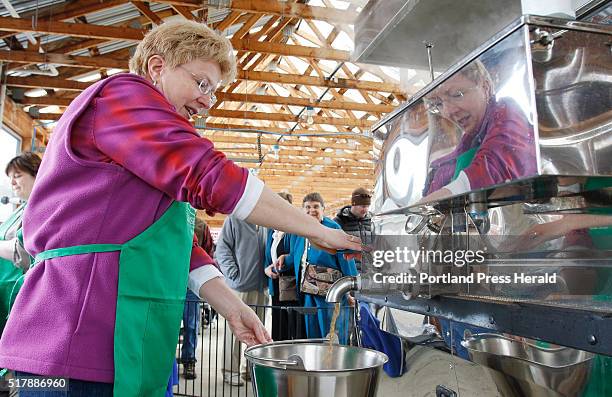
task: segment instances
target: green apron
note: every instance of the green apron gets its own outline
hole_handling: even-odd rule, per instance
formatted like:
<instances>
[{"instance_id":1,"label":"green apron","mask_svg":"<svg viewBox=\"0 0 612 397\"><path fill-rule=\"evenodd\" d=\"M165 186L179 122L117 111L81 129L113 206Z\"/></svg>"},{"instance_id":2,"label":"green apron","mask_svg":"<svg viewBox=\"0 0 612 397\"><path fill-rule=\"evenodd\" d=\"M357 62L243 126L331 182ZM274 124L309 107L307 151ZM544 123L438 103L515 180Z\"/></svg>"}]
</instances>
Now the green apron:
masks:
<instances>
[{"instance_id":1,"label":"green apron","mask_svg":"<svg viewBox=\"0 0 612 397\"><path fill-rule=\"evenodd\" d=\"M114 395L123 397L164 396L171 372L177 344L187 285L194 228L195 210L186 203L174 202L161 218L140 234L123 244L98 244L77 246L48 250L37 255L35 263L51 258L97 252L120 251L119 266L118 292L114 336Z\"/></svg>"},{"instance_id":2,"label":"green apron","mask_svg":"<svg viewBox=\"0 0 612 397\"><path fill-rule=\"evenodd\" d=\"M459 176L460 172L469 166L473 160L474 157L479 148L479 146L470 149L463 153L457 157L456 162L455 171L451 181L453 181Z\"/></svg>"},{"instance_id":3,"label":"green apron","mask_svg":"<svg viewBox=\"0 0 612 397\"><path fill-rule=\"evenodd\" d=\"M24 272L11 261L0 258L0 334L4 327L11 305L14 300L15 296L19 290L21 280L20 279ZM21 221L25 207L25 203L17 208L5 222L0 225L0 241L6 241L8 231ZM21 227L17 233L20 234Z\"/></svg>"}]
</instances>

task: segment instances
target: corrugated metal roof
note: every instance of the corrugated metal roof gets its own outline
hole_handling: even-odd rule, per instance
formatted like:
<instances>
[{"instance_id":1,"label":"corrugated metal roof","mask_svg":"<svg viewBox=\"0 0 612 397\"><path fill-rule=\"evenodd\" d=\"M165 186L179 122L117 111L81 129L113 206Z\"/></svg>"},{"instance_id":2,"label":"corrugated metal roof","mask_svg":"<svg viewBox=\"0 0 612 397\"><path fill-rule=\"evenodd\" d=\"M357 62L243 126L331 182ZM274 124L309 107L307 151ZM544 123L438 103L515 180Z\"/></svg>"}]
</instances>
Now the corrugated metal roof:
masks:
<instances>
[{"instance_id":1,"label":"corrugated metal roof","mask_svg":"<svg viewBox=\"0 0 612 397\"><path fill-rule=\"evenodd\" d=\"M51 5L65 3L65 0L9 0L11 4L19 14L28 12L43 8ZM0 3L0 16L10 16L10 13L2 3Z\"/></svg>"}]
</instances>

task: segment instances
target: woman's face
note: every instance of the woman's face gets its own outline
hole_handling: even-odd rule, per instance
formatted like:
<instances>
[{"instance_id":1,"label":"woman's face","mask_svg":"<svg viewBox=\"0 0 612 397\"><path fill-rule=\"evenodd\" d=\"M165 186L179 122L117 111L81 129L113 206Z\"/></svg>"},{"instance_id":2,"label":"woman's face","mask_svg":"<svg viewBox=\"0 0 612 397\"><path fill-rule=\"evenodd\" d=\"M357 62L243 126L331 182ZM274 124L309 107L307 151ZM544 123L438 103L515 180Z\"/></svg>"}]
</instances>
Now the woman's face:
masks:
<instances>
[{"instance_id":1,"label":"woman's face","mask_svg":"<svg viewBox=\"0 0 612 397\"><path fill-rule=\"evenodd\" d=\"M462 75L455 76L441 87L440 93L436 93L436 100L439 104L440 115L452 121L462 128L468 134L475 133L485 116L486 110L489 100L489 95L488 90L483 83L476 83Z\"/></svg>"},{"instance_id":2,"label":"woman's face","mask_svg":"<svg viewBox=\"0 0 612 397\"><path fill-rule=\"evenodd\" d=\"M219 85L221 77L221 70L219 65L216 61L198 59L171 69L167 67L162 56L154 55L149 59L148 66L149 75L152 81L181 115L188 119L206 109L210 108L214 103L214 92Z\"/></svg>"},{"instance_id":3,"label":"woman's face","mask_svg":"<svg viewBox=\"0 0 612 397\"><path fill-rule=\"evenodd\" d=\"M35 179L33 176L26 172L22 171L18 169L11 169L8 174L13 192L16 196L23 200L28 200L29 197L32 191Z\"/></svg>"},{"instance_id":4,"label":"woman's face","mask_svg":"<svg viewBox=\"0 0 612 397\"><path fill-rule=\"evenodd\" d=\"M306 213L307 214L314 217L320 222L323 220L324 214L324 208L322 204L320 202L316 201L307 201L303 203L303 208Z\"/></svg>"}]
</instances>

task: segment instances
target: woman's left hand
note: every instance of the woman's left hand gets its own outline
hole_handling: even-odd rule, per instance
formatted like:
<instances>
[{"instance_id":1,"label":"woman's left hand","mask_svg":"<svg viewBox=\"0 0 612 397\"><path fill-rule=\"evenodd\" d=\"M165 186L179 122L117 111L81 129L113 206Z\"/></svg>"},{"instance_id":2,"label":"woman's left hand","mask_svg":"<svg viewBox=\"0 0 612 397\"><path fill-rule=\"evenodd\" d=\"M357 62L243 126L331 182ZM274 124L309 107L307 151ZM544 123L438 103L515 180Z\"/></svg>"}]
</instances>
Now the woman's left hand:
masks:
<instances>
[{"instance_id":1,"label":"woman's left hand","mask_svg":"<svg viewBox=\"0 0 612 397\"><path fill-rule=\"evenodd\" d=\"M200 287L199 296L205 300L222 316L226 319L228 324L237 338L250 346L259 343L267 343L272 341L271 337L253 310L246 305L226 284L222 277L216 277L209 280Z\"/></svg>"},{"instance_id":2,"label":"woman's left hand","mask_svg":"<svg viewBox=\"0 0 612 397\"><path fill-rule=\"evenodd\" d=\"M253 310L243 303L242 306L231 312L231 314L226 317L228 323L232 331L237 338L249 346L272 342L272 340L269 334Z\"/></svg>"},{"instance_id":3,"label":"woman's left hand","mask_svg":"<svg viewBox=\"0 0 612 397\"><path fill-rule=\"evenodd\" d=\"M276 268L274 264L271 264L264 269L264 274L265 272L266 276L272 279L277 279L278 277L278 273L277 273L272 269Z\"/></svg>"}]
</instances>

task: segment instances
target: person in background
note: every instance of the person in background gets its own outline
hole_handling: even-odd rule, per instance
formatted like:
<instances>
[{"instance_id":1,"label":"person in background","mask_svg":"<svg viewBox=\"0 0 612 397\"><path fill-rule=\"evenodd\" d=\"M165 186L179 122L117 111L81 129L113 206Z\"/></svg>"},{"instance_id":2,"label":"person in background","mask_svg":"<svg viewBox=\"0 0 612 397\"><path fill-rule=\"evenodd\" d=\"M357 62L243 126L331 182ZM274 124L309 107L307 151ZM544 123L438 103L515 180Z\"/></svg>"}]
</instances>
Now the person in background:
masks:
<instances>
[{"instance_id":1,"label":"person in background","mask_svg":"<svg viewBox=\"0 0 612 397\"><path fill-rule=\"evenodd\" d=\"M35 258L12 309L28 315L10 316L0 340L0 366L14 370L18 379L33 375L66 377L71 397L164 395L175 356L185 295L188 287L224 316L236 337L250 345L272 341L257 315L228 288L214 263L194 238L194 208L213 213L232 214L238 219L308 237L316 244L332 249L359 249L359 242L339 230L326 228L287 203L244 168L239 167L214 148L211 141L199 135L188 118L214 105L216 88L235 79L236 61L230 41L197 21L168 21L150 30L139 43L130 62L131 73L119 73L91 85L72 101L54 128L23 218L24 247ZM21 390L20 397L38 396L38 391Z\"/></svg>"},{"instance_id":2,"label":"person in background","mask_svg":"<svg viewBox=\"0 0 612 397\"><path fill-rule=\"evenodd\" d=\"M333 283L342 276L353 276L357 275L354 259L347 260L342 253L331 253L315 246L306 238L292 234L288 236L289 240L289 253L280 257L277 266L280 271L285 267L293 268L295 273L298 277L297 283L300 289L300 297L305 307L317 308L317 314L310 314L305 316L307 338L323 338L328 336L334 309L334 305L325 301L326 292ZM324 216L325 207L323 198L319 193L313 192L304 196L302 205L303 211L323 225L327 227L340 229L340 226L329 218ZM347 326L350 320L350 310L342 309L337 320L336 329L340 344L348 343L349 330ZM341 305L348 308L348 300L344 297ZM358 242L358 237L352 237ZM353 304L353 299L349 298Z\"/></svg>"},{"instance_id":3,"label":"person in background","mask_svg":"<svg viewBox=\"0 0 612 397\"><path fill-rule=\"evenodd\" d=\"M31 152L24 152L9 161L4 172L9 178L14 195L19 198L22 202L4 223L0 224L0 333L3 328L11 305L14 301L20 286L23 274L28 270L31 264L31 257L23 247L22 222L23 213L33 188L36 177L42 160L35 154Z\"/></svg>"},{"instance_id":4,"label":"person in background","mask_svg":"<svg viewBox=\"0 0 612 397\"><path fill-rule=\"evenodd\" d=\"M240 300L247 305L252 305L260 320L264 320L264 308L259 306L266 305L267 298L264 291L265 281L266 283L263 267L265 256L265 240L266 232L263 228L232 216L228 216L225 220L216 246L216 259L228 285ZM233 386L239 386L245 383L241 378L247 378L246 361L242 355L242 345L236 337L229 332L225 332L225 339L224 358L222 368L224 382Z\"/></svg>"},{"instance_id":5,"label":"person in background","mask_svg":"<svg viewBox=\"0 0 612 397\"><path fill-rule=\"evenodd\" d=\"M371 216L368 210L371 203L371 193L363 187L359 187L352 192L351 199L351 204L340 209L333 220L347 233L360 238L364 244L368 244L371 239L372 226L371 221ZM355 259L357 270L361 272L361 260Z\"/></svg>"},{"instance_id":6,"label":"person in background","mask_svg":"<svg viewBox=\"0 0 612 397\"><path fill-rule=\"evenodd\" d=\"M288 242L287 235L283 232L269 229L266 242L265 273L268 278L268 287L272 302L272 337L274 341L306 338L304 318L303 314L289 308L303 306L303 304L299 299L299 294L297 282L297 276L293 267L285 267L277 269L278 258L289 253ZM291 204L293 198L291 194L287 193L277 193Z\"/></svg>"},{"instance_id":7,"label":"person in background","mask_svg":"<svg viewBox=\"0 0 612 397\"><path fill-rule=\"evenodd\" d=\"M200 246L208 253L211 258L215 259L215 252L216 246L213 239L209 226L203 221L198 218L196 219L195 234L198 240ZM210 305L206 303L203 310L204 311L202 320L203 328L207 328L210 324L214 322L216 318L216 313L214 309Z\"/></svg>"},{"instance_id":8,"label":"person in background","mask_svg":"<svg viewBox=\"0 0 612 397\"><path fill-rule=\"evenodd\" d=\"M195 365L197 361L196 356L198 330L200 326L200 301L197 295L188 288L183 313L183 342L180 355L180 362L183 366L183 375L185 379L197 379ZM199 218L195 218L195 233L198 243L211 258L214 256L214 246L207 224Z\"/></svg>"}]
</instances>

